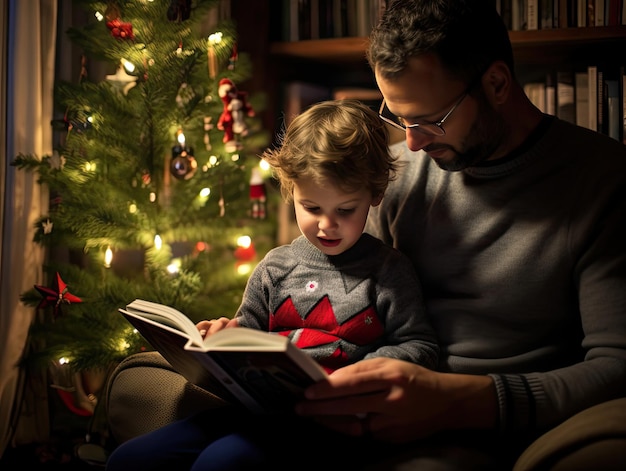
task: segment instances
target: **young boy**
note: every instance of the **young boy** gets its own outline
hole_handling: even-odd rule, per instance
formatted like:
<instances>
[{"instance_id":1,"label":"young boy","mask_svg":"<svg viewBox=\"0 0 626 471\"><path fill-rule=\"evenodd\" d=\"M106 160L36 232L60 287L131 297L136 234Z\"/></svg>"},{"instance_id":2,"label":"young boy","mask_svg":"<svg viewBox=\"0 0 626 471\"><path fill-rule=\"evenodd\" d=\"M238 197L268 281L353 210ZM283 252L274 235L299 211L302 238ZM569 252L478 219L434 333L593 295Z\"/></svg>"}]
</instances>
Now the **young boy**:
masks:
<instances>
[{"instance_id":1,"label":"young boy","mask_svg":"<svg viewBox=\"0 0 626 471\"><path fill-rule=\"evenodd\" d=\"M395 177L396 163L388 149L388 133L385 125L369 107L354 99L317 103L295 118L285 131L280 148L266 151L262 157L272 166L286 200L294 203L296 221L302 234L290 244L272 249L257 266L249 278L241 305L234 318L200 322L197 326L206 336L226 327L243 326L288 335L293 343L313 356L329 373L365 358L390 357L409 361L434 369L437 365L439 349L424 310L420 285L408 258L363 231L370 207L380 204L389 181ZM296 449L285 445L292 436L302 440L307 433L327 434L329 446L339 447L343 437L315 427L313 422L294 417L272 418L272 440L267 435L267 418L258 419L246 413L209 411L166 427L123 444L111 455L107 470L139 469L244 469L284 462L286 449ZM275 420L286 421L285 427L277 427Z\"/></svg>"}]
</instances>

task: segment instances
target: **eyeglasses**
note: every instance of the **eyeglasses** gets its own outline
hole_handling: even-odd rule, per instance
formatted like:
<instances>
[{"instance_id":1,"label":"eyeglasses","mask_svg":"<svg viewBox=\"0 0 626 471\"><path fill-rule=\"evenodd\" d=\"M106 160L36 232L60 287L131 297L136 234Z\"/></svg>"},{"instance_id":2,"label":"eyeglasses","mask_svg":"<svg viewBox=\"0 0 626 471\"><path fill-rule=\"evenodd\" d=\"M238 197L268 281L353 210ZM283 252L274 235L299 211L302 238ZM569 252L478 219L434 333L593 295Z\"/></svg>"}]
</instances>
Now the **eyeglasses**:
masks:
<instances>
[{"instance_id":1,"label":"eyeglasses","mask_svg":"<svg viewBox=\"0 0 626 471\"><path fill-rule=\"evenodd\" d=\"M384 121L395 127L404 131L408 129L414 129L427 135L436 136L441 136L446 134L443 125L444 123L461 103L471 90L470 86L460 97L452 107L439 121L431 123L418 123L407 125L403 124L402 119L394 115L387 107L385 100L382 101L379 111L379 117Z\"/></svg>"}]
</instances>

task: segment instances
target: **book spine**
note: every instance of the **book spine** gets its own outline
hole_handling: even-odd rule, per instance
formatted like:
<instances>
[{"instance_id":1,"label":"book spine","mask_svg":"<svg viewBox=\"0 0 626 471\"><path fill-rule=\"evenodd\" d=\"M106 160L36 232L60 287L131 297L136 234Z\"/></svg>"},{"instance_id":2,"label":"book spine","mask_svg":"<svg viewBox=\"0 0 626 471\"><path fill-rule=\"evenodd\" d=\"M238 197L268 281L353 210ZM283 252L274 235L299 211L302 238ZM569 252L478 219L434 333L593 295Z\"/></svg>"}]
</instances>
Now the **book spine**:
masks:
<instances>
[{"instance_id":1,"label":"book spine","mask_svg":"<svg viewBox=\"0 0 626 471\"><path fill-rule=\"evenodd\" d=\"M597 131L607 135L606 99L606 91L605 82L604 71L598 68L597 75L596 97L597 109Z\"/></svg>"},{"instance_id":2,"label":"book spine","mask_svg":"<svg viewBox=\"0 0 626 471\"><path fill-rule=\"evenodd\" d=\"M539 30L539 24L540 20L539 15L539 0L526 0L526 8L527 28L525 29L532 30Z\"/></svg>"},{"instance_id":3,"label":"book spine","mask_svg":"<svg viewBox=\"0 0 626 471\"><path fill-rule=\"evenodd\" d=\"M556 17L554 13L555 3L558 7L558 0L541 0L539 4L541 9L540 22L540 29L551 29L557 26L554 21Z\"/></svg>"},{"instance_id":4,"label":"book spine","mask_svg":"<svg viewBox=\"0 0 626 471\"><path fill-rule=\"evenodd\" d=\"M570 122L574 124L576 123L574 96L575 95L574 86L574 81L573 72L565 71L557 71L557 78L556 90L557 96L557 116L562 119Z\"/></svg>"},{"instance_id":5,"label":"book spine","mask_svg":"<svg viewBox=\"0 0 626 471\"><path fill-rule=\"evenodd\" d=\"M587 67L588 79L588 94L589 116L589 128L594 131L598 131L597 116L597 66L592 66Z\"/></svg>"},{"instance_id":6,"label":"book spine","mask_svg":"<svg viewBox=\"0 0 626 471\"><path fill-rule=\"evenodd\" d=\"M576 120L576 124L589 129L589 98L588 75L586 71L575 73L575 90Z\"/></svg>"},{"instance_id":7,"label":"book spine","mask_svg":"<svg viewBox=\"0 0 626 471\"><path fill-rule=\"evenodd\" d=\"M605 0L595 0L594 15L594 22L589 24L592 26L605 26L605 13L606 15L605 6Z\"/></svg>"},{"instance_id":8,"label":"book spine","mask_svg":"<svg viewBox=\"0 0 626 471\"><path fill-rule=\"evenodd\" d=\"M607 98L607 132L610 138L620 141L620 104L618 80L609 79L611 80L606 80Z\"/></svg>"},{"instance_id":9,"label":"book spine","mask_svg":"<svg viewBox=\"0 0 626 471\"><path fill-rule=\"evenodd\" d=\"M556 116L556 91L554 75L551 73L546 74L546 92L545 94L546 98L545 105L546 113L551 115Z\"/></svg>"}]
</instances>

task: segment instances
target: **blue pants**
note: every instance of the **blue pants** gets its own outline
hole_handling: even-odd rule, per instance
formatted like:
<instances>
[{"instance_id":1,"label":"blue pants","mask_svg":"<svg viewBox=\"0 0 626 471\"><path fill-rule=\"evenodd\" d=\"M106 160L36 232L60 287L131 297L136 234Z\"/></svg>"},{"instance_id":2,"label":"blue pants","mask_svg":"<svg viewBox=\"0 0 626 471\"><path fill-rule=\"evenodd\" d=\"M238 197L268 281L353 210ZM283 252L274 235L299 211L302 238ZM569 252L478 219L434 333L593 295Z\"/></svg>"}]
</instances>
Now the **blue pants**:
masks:
<instances>
[{"instance_id":1,"label":"blue pants","mask_svg":"<svg viewBox=\"0 0 626 471\"><path fill-rule=\"evenodd\" d=\"M267 469L274 471L290 470L341 471L354 470L387 471L397 469L452 471L499 471L512 468L512 460L520 451L513 453L499 435L473 431L449 433L405 445L394 445L366 438L355 438L332 432L307 419L293 416L258 416L236 409L225 408L205 411L130 440L117 447L108 459L106 471L241 471Z\"/></svg>"},{"instance_id":2,"label":"blue pants","mask_svg":"<svg viewBox=\"0 0 626 471\"><path fill-rule=\"evenodd\" d=\"M351 468L360 461L359 455L372 447L368 440L351 438L332 432L306 419L292 416L259 416L231 409L218 409L203 412L125 442L115 449L107 461L106 471L170 471L174 470L207 471L218 471L270 469L274 470L317 469L320 465L324 470L347 466Z\"/></svg>"}]
</instances>

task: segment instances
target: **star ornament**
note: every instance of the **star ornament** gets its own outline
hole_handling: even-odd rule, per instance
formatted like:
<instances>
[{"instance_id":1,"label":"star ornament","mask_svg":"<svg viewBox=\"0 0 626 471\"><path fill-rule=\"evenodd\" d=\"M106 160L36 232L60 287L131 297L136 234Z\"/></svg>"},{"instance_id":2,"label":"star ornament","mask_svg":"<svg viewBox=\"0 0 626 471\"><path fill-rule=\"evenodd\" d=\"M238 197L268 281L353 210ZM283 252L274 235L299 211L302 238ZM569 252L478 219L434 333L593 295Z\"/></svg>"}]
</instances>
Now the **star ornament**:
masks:
<instances>
[{"instance_id":1,"label":"star ornament","mask_svg":"<svg viewBox=\"0 0 626 471\"><path fill-rule=\"evenodd\" d=\"M81 303L83 300L69 292L66 284L61 278L59 273L57 271L56 276L55 285L54 289L38 285L33 286L44 297L37 307L37 309L44 308L48 306L53 306L53 311L55 320L60 314L61 304Z\"/></svg>"},{"instance_id":2,"label":"star ornament","mask_svg":"<svg viewBox=\"0 0 626 471\"><path fill-rule=\"evenodd\" d=\"M50 220L50 219L45 220L47 221L42 222L42 228L45 235L46 233L46 235L51 233L53 229L53 224Z\"/></svg>"},{"instance_id":3,"label":"star ornament","mask_svg":"<svg viewBox=\"0 0 626 471\"><path fill-rule=\"evenodd\" d=\"M129 74L125 71L124 67L120 65L117 70L115 74L111 75L106 75L106 79L112 82L113 85L117 87L122 91L124 95L127 95L129 90L133 88L137 84L138 77Z\"/></svg>"},{"instance_id":4,"label":"star ornament","mask_svg":"<svg viewBox=\"0 0 626 471\"><path fill-rule=\"evenodd\" d=\"M62 170L66 162L66 158L62 155L60 155L58 151L54 151L53 155L49 158L48 162L51 168L57 170Z\"/></svg>"}]
</instances>

